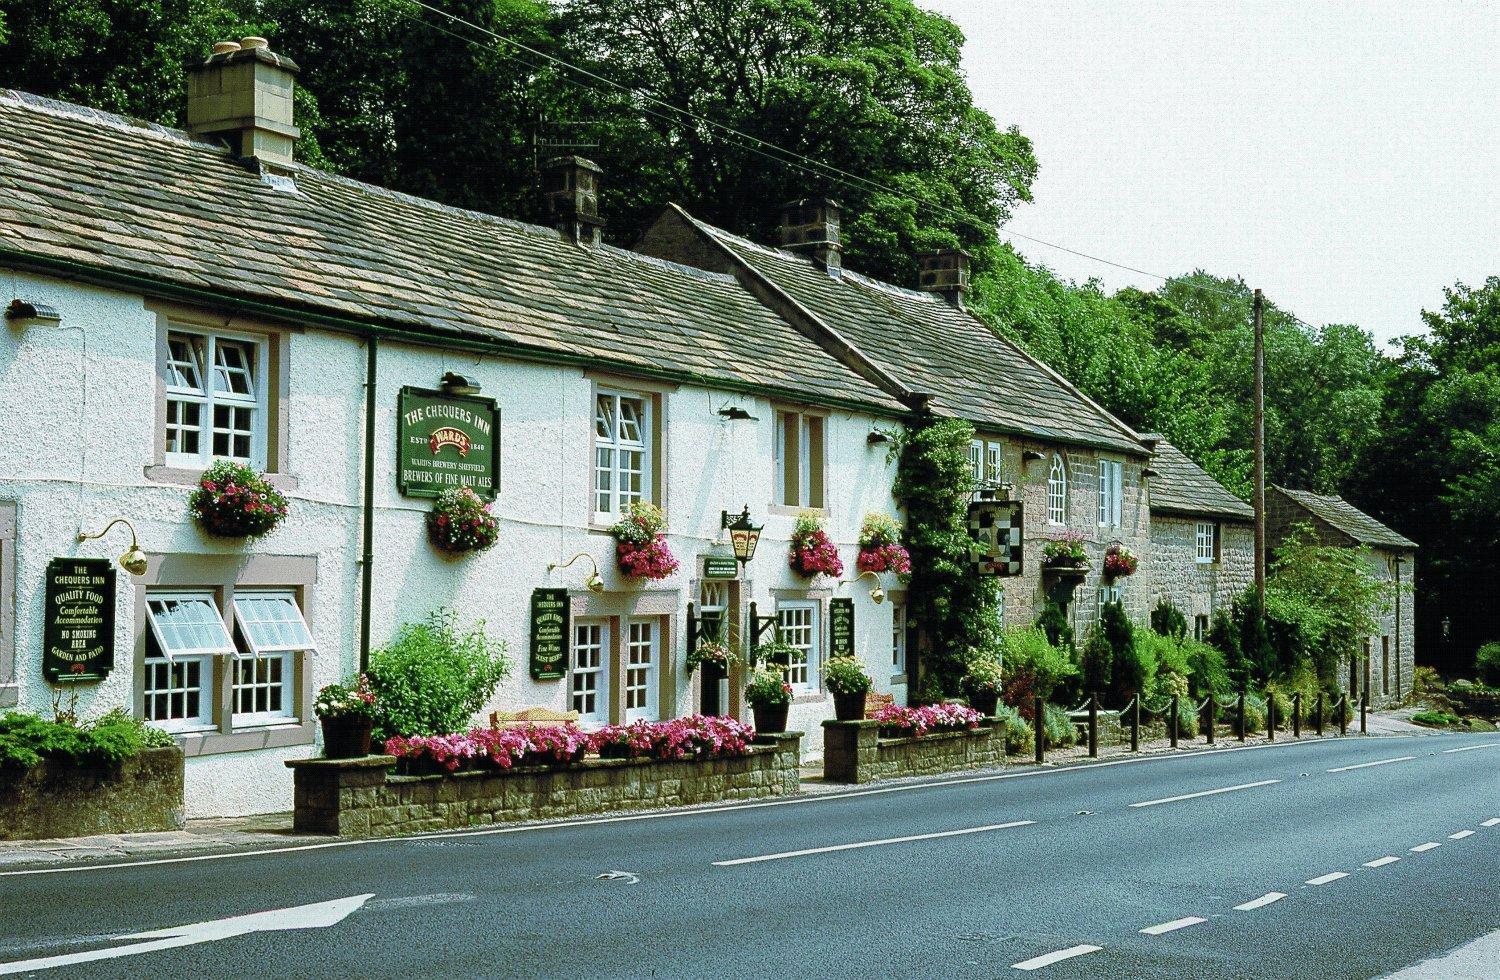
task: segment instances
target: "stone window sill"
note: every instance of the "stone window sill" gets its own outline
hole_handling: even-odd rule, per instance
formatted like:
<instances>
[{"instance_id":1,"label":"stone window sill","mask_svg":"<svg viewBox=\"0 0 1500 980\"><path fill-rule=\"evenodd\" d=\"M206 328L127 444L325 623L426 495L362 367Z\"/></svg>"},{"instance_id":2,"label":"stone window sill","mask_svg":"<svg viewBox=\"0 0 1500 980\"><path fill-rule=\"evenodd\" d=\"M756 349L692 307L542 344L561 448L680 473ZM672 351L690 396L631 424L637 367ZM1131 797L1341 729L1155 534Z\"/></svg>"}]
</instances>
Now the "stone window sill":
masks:
<instances>
[{"instance_id":1,"label":"stone window sill","mask_svg":"<svg viewBox=\"0 0 1500 980\"><path fill-rule=\"evenodd\" d=\"M311 745L315 742L314 724L310 721L247 727L228 733L216 731L179 734L175 736L186 757L206 756L271 748Z\"/></svg>"},{"instance_id":2,"label":"stone window sill","mask_svg":"<svg viewBox=\"0 0 1500 980\"><path fill-rule=\"evenodd\" d=\"M168 466L163 464L152 464L144 467L143 474L149 480L160 483L183 486L195 486L202 477L204 470ZM292 492L298 489L298 479L290 474L267 472L266 477L267 481L278 490L284 492Z\"/></svg>"}]
</instances>

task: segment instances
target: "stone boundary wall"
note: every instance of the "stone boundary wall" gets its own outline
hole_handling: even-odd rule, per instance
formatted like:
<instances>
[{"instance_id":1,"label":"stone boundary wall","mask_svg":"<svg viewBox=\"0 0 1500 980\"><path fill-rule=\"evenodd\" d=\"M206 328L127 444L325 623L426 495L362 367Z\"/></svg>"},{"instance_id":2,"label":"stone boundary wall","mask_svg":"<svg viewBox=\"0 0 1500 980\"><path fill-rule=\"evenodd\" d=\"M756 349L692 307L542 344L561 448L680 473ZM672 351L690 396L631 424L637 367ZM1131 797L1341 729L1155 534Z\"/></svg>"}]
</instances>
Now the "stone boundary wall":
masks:
<instances>
[{"instance_id":1,"label":"stone boundary wall","mask_svg":"<svg viewBox=\"0 0 1500 980\"><path fill-rule=\"evenodd\" d=\"M1003 723L987 718L978 729L895 738L880 738L878 722L872 720L852 721L824 720L824 777L825 781L856 784L905 776L936 774L960 770L1002 766L1006 755Z\"/></svg>"},{"instance_id":2,"label":"stone boundary wall","mask_svg":"<svg viewBox=\"0 0 1500 980\"><path fill-rule=\"evenodd\" d=\"M591 759L567 768L521 767L504 771L469 771L443 775L397 776L388 772L396 760L387 754L347 760L310 759L285 762L294 772L294 830L352 837L380 837L463 828L515 821L575 817L635 808L669 807L794 794L800 790L799 760L801 732L758 736L749 756L695 761L665 761L649 759Z\"/></svg>"},{"instance_id":3,"label":"stone boundary wall","mask_svg":"<svg viewBox=\"0 0 1500 980\"><path fill-rule=\"evenodd\" d=\"M49 759L18 774L7 771L0 774L0 840L23 840L173 830L184 826L184 758L180 747L150 749L112 766L82 766Z\"/></svg>"}]
</instances>

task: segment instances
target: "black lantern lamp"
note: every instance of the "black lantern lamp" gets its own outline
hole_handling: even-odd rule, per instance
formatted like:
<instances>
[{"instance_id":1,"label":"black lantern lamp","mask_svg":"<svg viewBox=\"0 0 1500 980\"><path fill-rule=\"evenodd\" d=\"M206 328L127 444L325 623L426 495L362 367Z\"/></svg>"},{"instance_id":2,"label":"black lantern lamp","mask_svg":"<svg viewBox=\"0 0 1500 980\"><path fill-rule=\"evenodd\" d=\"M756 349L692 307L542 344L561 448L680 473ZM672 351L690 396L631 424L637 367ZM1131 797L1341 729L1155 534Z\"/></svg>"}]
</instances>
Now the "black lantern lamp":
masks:
<instances>
[{"instance_id":1,"label":"black lantern lamp","mask_svg":"<svg viewBox=\"0 0 1500 980\"><path fill-rule=\"evenodd\" d=\"M741 514L731 520L728 510L721 512L721 528L729 531L731 544L735 558L741 563L742 568L753 558L763 526L754 525L751 521L747 504Z\"/></svg>"}]
</instances>

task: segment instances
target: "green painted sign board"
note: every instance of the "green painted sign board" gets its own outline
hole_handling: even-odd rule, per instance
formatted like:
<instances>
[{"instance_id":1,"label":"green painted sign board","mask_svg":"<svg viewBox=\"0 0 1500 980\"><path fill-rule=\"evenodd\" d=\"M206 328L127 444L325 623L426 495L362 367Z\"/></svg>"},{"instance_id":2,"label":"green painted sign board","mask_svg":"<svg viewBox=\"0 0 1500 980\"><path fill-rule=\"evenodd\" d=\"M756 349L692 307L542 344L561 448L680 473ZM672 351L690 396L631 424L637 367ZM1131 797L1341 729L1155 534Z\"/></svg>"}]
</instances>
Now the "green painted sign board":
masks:
<instances>
[{"instance_id":1,"label":"green painted sign board","mask_svg":"<svg viewBox=\"0 0 1500 980\"><path fill-rule=\"evenodd\" d=\"M832 598L829 607L829 648L831 657L855 656L855 620L854 603L852 598Z\"/></svg>"},{"instance_id":2,"label":"green painted sign board","mask_svg":"<svg viewBox=\"0 0 1500 980\"><path fill-rule=\"evenodd\" d=\"M482 500L493 500L498 492L500 475L500 414L495 400L465 395L447 395L442 392L403 386L398 400L397 479L401 494L417 497L436 497L443 491L457 487L470 487Z\"/></svg>"},{"instance_id":3,"label":"green painted sign board","mask_svg":"<svg viewBox=\"0 0 1500 980\"><path fill-rule=\"evenodd\" d=\"M530 675L537 680L562 678L567 674L569 655L570 621L570 603L567 588L538 588L533 590L530 609Z\"/></svg>"},{"instance_id":4,"label":"green painted sign board","mask_svg":"<svg viewBox=\"0 0 1500 980\"><path fill-rule=\"evenodd\" d=\"M45 583L43 672L47 680L54 683L103 680L114 667L116 571L111 562L106 559L55 558L47 565Z\"/></svg>"},{"instance_id":5,"label":"green painted sign board","mask_svg":"<svg viewBox=\"0 0 1500 980\"><path fill-rule=\"evenodd\" d=\"M721 555L709 555L704 558L704 578L711 579L735 579L738 575L738 562L734 557Z\"/></svg>"}]
</instances>

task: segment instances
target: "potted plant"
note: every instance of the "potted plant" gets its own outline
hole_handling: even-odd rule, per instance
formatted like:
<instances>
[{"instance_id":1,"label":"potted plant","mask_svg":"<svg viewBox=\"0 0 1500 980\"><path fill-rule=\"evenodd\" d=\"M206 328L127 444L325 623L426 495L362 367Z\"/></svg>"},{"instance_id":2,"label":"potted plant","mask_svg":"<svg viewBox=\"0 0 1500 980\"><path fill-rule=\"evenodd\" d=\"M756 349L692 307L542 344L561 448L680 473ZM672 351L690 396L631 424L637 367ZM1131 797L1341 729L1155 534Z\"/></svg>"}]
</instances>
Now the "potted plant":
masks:
<instances>
[{"instance_id":1,"label":"potted plant","mask_svg":"<svg viewBox=\"0 0 1500 980\"><path fill-rule=\"evenodd\" d=\"M188 501L190 511L204 530L211 535L218 537L246 539L259 537L272 531L288 514L288 504L284 496L271 485L262 474L241 463L221 459L214 462L203 474L196 488L190 493Z\"/></svg>"},{"instance_id":2,"label":"potted plant","mask_svg":"<svg viewBox=\"0 0 1500 980\"><path fill-rule=\"evenodd\" d=\"M994 717L998 701L1003 685L1003 675L1000 661L988 656L981 656L969 662L966 672L960 683L972 708L987 717Z\"/></svg>"},{"instance_id":3,"label":"potted plant","mask_svg":"<svg viewBox=\"0 0 1500 980\"><path fill-rule=\"evenodd\" d=\"M751 672L745 691L745 699L751 705L757 731L764 733L786 732L787 716L793 693L792 688L781 671L773 667L756 667Z\"/></svg>"},{"instance_id":4,"label":"potted plant","mask_svg":"<svg viewBox=\"0 0 1500 980\"><path fill-rule=\"evenodd\" d=\"M732 650L725 644L716 640L704 640L699 642L695 648L689 651L686 660L686 671L691 676L700 667L706 665L716 667L726 673L737 660Z\"/></svg>"},{"instance_id":5,"label":"potted plant","mask_svg":"<svg viewBox=\"0 0 1500 980\"><path fill-rule=\"evenodd\" d=\"M498 537L498 520L491 511L491 505L482 500L472 489L465 487L445 490L437 498L426 519L426 525L430 542L441 551L454 555L472 551L481 551L494 545Z\"/></svg>"},{"instance_id":6,"label":"potted plant","mask_svg":"<svg viewBox=\"0 0 1500 980\"><path fill-rule=\"evenodd\" d=\"M851 656L830 658L825 665L823 673L826 686L833 696L836 719L840 721L854 721L863 719L865 700L872 683L871 679L865 672L859 660Z\"/></svg>"},{"instance_id":7,"label":"potted plant","mask_svg":"<svg viewBox=\"0 0 1500 980\"><path fill-rule=\"evenodd\" d=\"M375 716L376 697L366 676L361 673L353 685L333 684L320 688L313 707L321 723L325 757L335 759L363 757L370 754L372 732Z\"/></svg>"},{"instance_id":8,"label":"potted plant","mask_svg":"<svg viewBox=\"0 0 1500 980\"><path fill-rule=\"evenodd\" d=\"M665 514L660 508L648 502L639 501L630 505L626 514L609 529L616 540L617 561L622 572L628 577L652 580L664 579L676 571L679 563L672 554L664 536L667 526Z\"/></svg>"},{"instance_id":9,"label":"potted plant","mask_svg":"<svg viewBox=\"0 0 1500 980\"><path fill-rule=\"evenodd\" d=\"M900 544L901 526L887 515L871 513L864 518L861 528L856 566L857 571L879 573L890 572L901 576L909 575L911 568L909 552Z\"/></svg>"},{"instance_id":10,"label":"potted plant","mask_svg":"<svg viewBox=\"0 0 1500 980\"><path fill-rule=\"evenodd\" d=\"M844 566L837 549L824 528L824 518L814 511L803 511L797 516L790 545L789 563L793 570L802 575L810 577L822 574L837 578L843 574Z\"/></svg>"},{"instance_id":11,"label":"potted plant","mask_svg":"<svg viewBox=\"0 0 1500 980\"><path fill-rule=\"evenodd\" d=\"M1085 573L1089 567L1083 534L1069 530L1060 537L1049 541L1043 547L1043 569L1061 572L1070 572Z\"/></svg>"},{"instance_id":12,"label":"potted plant","mask_svg":"<svg viewBox=\"0 0 1500 980\"><path fill-rule=\"evenodd\" d=\"M1138 558L1134 553L1120 544L1116 543L1109 546L1105 554L1103 570L1106 577L1113 578L1128 577L1136 572L1138 565Z\"/></svg>"}]
</instances>

